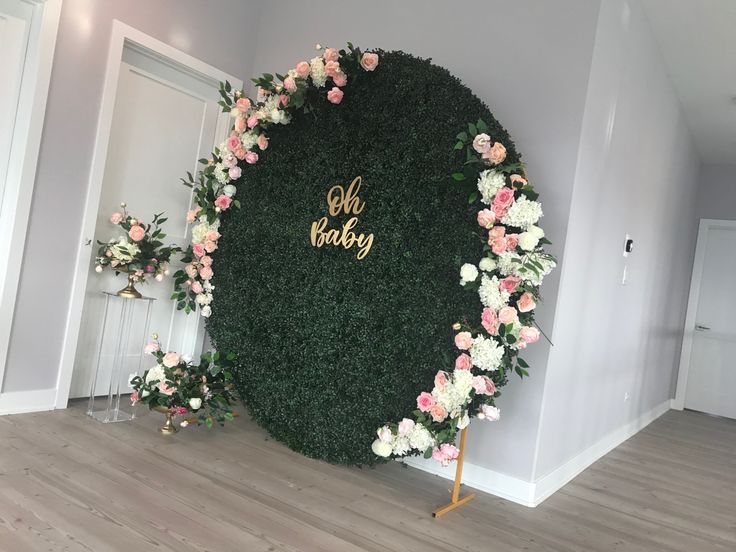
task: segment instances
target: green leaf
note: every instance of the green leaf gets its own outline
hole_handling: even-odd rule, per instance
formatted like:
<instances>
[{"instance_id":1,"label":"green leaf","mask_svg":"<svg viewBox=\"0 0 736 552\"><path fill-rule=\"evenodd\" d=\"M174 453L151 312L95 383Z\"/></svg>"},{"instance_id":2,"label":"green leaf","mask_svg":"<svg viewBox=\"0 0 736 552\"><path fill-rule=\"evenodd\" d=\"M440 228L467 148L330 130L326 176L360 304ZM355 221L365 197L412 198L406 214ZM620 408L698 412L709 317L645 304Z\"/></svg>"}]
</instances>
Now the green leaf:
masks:
<instances>
[{"instance_id":1,"label":"green leaf","mask_svg":"<svg viewBox=\"0 0 736 552\"><path fill-rule=\"evenodd\" d=\"M477 199L478 195L475 191L471 193L468 199L468 203L471 204L475 203Z\"/></svg>"},{"instance_id":2,"label":"green leaf","mask_svg":"<svg viewBox=\"0 0 736 552\"><path fill-rule=\"evenodd\" d=\"M465 145L462 141L458 141L455 145L453 149L455 150L459 150L463 149Z\"/></svg>"},{"instance_id":3,"label":"green leaf","mask_svg":"<svg viewBox=\"0 0 736 552\"><path fill-rule=\"evenodd\" d=\"M461 172L456 172L451 175L453 179L454 180L460 182L460 181L464 181L466 178L465 174Z\"/></svg>"},{"instance_id":4,"label":"green leaf","mask_svg":"<svg viewBox=\"0 0 736 552\"><path fill-rule=\"evenodd\" d=\"M472 123L468 123L468 128L470 136L475 137L478 133L477 127Z\"/></svg>"},{"instance_id":5,"label":"green leaf","mask_svg":"<svg viewBox=\"0 0 736 552\"><path fill-rule=\"evenodd\" d=\"M432 455L433 451L431 447L424 452L423 458L428 459L432 457Z\"/></svg>"}]
</instances>

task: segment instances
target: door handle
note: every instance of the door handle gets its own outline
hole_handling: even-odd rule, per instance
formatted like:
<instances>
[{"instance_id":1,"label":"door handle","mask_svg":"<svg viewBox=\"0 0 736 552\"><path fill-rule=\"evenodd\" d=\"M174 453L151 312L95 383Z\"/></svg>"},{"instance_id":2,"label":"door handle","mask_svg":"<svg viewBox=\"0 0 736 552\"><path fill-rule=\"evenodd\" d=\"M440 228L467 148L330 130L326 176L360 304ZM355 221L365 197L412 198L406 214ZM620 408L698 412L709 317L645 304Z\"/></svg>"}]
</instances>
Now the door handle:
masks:
<instances>
[{"instance_id":1,"label":"door handle","mask_svg":"<svg viewBox=\"0 0 736 552\"><path fill-rule=\"evenodd\" d=\"M696 323L695 330L698 331L707 331L711 329L712 328L703 325L697 324Z\"/></svg>"}]
</instances>

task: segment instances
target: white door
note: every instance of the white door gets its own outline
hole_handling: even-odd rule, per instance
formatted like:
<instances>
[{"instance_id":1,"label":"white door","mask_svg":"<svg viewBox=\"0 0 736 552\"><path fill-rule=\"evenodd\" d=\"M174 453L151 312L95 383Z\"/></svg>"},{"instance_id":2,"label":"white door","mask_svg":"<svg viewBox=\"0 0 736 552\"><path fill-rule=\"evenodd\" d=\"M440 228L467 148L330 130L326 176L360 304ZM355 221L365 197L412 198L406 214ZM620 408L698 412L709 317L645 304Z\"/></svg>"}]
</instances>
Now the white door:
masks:
<instances>
[{"instance_id":1,"label":"white door","mask_svg":"<svg viewBox=\"0 0 736 552\"><path fill-rule=\"evenodd\" d=\"M701 225L691 293L696 292L696 300L691 302L689 317L692 345L687 373L684 408L736 419L736 223L728 221L703 221Z\"/></svg>"},{"instance_id":2,"label":"white door","mask_svg":"<svg viewBox=\"0 0 736 552\"><path fill-rule=\"evenodd\" d=\"M165 240L185 247L188 241L185 216L191 202L191 190L179 181L187 170L195 172L199 158L208 157L214 145L226 135L228 118L221 115L217 102L219 95L215 87L172 64L167 64L126 46L121 65L93 247L96 252L96 240L104 241L120 235L120 229L109 222L110 214L120 208L120 203L125 201L129 213L150 223L154 213L164 212L169 220L164 224ZM116 291L125 286L124 278L107 271L102 274L95 273L93 258L90 264L70 397L89 396L91 378L97 359L97 350L101 346L101 368L111 370L115 339L110 338L118 332L120 299L111 299L105 341L101 342L104 300L102 291ZM153 280L138 287L143 295L156 298L152 311L150 331L158 333L163 346L192 357L200 353L204 330L200 315L178 312L170 298L174 282L169 278L160 283ZM143 344L144 308L140 304L134 315L130 344L121 376L122 389L126 389L129 375L138 370L137 356ZM103 377L98 379L96 394L106 394ZM171 266L173 274L181 265Z\"/></svg>"}]
</instances>

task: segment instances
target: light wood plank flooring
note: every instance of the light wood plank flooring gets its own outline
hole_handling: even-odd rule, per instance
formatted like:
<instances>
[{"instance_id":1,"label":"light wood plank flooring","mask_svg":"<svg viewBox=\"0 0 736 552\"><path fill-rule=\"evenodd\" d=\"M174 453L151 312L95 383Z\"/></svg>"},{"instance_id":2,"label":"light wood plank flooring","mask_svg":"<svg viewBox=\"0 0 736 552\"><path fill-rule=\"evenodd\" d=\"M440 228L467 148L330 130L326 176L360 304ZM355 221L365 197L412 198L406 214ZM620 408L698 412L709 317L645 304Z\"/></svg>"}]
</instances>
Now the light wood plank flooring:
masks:
<instances>
[{"instance_id":1,"label":"light wood plank flooring","mask_svg":"<svg viewBox=\"0 0 736 552\"><path fill-rule=\"evenodd\" d=\"M131 423L102 425L84 417L82 404L64 411L0 417L0 550L11 552L40 551L211 551L215 552L304 551L501 551L641 551L734 552L736 548L736 422L693 413L671 411L597 463L536 509L529 509L483 493L463 509L436 521L428 512L446 499L449 482L394 462L375 469L347 469L304 458L272 440L244 416L222 432L191 428L169 438L155 432L162 417L152 412Z\"/></svg>"}]
</instances>

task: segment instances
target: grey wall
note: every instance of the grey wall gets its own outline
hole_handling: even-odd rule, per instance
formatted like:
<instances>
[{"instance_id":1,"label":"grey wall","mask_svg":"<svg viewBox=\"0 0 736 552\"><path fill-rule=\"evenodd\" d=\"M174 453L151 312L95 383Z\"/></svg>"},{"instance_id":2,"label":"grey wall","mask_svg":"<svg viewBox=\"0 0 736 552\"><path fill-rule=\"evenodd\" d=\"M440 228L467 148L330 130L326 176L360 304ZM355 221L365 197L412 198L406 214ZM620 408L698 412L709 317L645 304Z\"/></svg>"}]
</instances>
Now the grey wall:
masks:
<instances>
[{"instance_id":1,"label":"grey wall","mask_svg":"<svg viewBox=\"0 0 736 552\"><path fill-rule=\"evenodd\" d=\"M306 2L290 0L263 4L262 23L254 65L255 73L285 71L299 61L314 56L314 43L341 47L349 40L364 48L400 49L435 61L463 80L486 103L511 134L528 164L528 173L542 194L545 212L542 223L554 244L551 249L561 256L565 235L599 3L591 0L558 0L550 3L537 0L480 0L457 2L406 0L401 2L378 0L368 4L354 0L340 2L321 0ZM531 477L548 346L540 343L524 354L532 367L532 377L522 382L515 379L504 391L500 404L504 416L501 424L474 422L467 461L524 479ZM538 313L541 327L551 328L559 273L548 279L543 290L546 300Z\"/></svg>"},{"instance_id":2,"label":"grey wall","mask_svg":"<svg viewBox=\"0 0 736 552\"><path fill-rule=\"evenodd\" d=\"M56 384L81 228L81 220L87 187L108 49L113 19L117 19L178 48L231 74L244 77L250 74L258 14L255 1L219 0L215 11L211 3L200 0L128 0L121 2L90 0L64 0L57 42L27 239L3 388L5 392L54 388Z\"/></svg>"},{"instance_id":3,"label":"grey wall","mask_svg":"<svg viewBox=\"0 0 736 552\"><path fill-rule=\"evenodd\" d=\"M671 397L671 385L679 356L696 234L695 205L700 164L678 103L638 1L606 0L602 3L587 99L578 166L575 179L553 337L554 346L549 357L535 479L543 476L613 431L634 420ZM622 254L626 232L635 240L634 253L628 258L629 283L623 287L621 280L625 261Z\"/></svg>"},{"instance_id":4,"label":"grey wall","mask_svg":"<svg viewBox=\"0 0 736 552\"><path fill-rule=\"evenodd\" d=\"M703 218L730 220L736 220L736 165L704 165L699 176L699 188L696 212L698 219Z\"/></svg>"}]
</instances>

